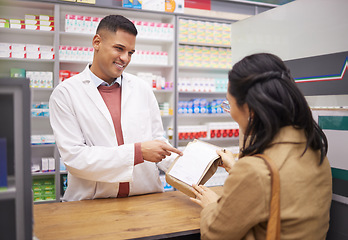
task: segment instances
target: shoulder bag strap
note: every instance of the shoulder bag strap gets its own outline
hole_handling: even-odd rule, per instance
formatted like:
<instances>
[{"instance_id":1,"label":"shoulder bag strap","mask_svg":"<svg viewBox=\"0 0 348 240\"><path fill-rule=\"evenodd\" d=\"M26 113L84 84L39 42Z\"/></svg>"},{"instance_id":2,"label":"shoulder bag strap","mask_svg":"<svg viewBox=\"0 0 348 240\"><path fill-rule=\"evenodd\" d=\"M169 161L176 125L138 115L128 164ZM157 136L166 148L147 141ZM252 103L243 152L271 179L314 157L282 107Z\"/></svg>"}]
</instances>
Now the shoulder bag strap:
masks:
<instances>
[{"instance_id":1,"label":"shoulder bag strap","mask_svg":"<svg viewBox=\"0 0 348 240\"><path fill-rule=\"evenodd\" d=\"M264 154L256 154L255 156L263 159L270 171L271 175L271 197L270 210L270 214L267 226L267 233L266 240L279 240L280 238L280 181L279 172L276 166L272 160L271 158Z\"/></svg>"}]
</instances>

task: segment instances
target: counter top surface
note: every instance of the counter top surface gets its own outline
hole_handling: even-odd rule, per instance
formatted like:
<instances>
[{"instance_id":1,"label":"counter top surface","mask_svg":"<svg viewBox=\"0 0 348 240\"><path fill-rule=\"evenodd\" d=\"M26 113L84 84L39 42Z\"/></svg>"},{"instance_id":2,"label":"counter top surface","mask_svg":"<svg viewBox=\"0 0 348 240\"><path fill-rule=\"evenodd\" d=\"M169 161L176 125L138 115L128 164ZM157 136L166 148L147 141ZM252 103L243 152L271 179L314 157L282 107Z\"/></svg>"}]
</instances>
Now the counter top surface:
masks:
<instances>
[{"instance_id":1,"label":"counter top surface","mask_svg":"<svg viewBox=\"0 0 348 240\"><path fill-rule=\"evenodd\" d=\"M159 193L123 198L100 199L69 202L51 203L34 205L34 230L35 236L41 240L50 239L126 239L146 237L169 234L182 233L199 233L200 217L201 207L190 200L188 196L178 191L172 191L170 192ZM220 195L222 191L222 187L213 187L212 189Z\"/></svg>"}]
</instances>

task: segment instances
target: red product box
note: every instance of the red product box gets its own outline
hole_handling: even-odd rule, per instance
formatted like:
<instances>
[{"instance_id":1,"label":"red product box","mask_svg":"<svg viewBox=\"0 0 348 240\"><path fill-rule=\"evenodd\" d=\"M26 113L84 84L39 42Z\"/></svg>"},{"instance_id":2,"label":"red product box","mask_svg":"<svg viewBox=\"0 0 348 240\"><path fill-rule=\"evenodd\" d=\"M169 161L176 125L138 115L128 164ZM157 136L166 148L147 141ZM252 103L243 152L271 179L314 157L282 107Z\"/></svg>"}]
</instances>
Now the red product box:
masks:
<instances>
[{"instance_id":1,"label":"red product box","mask_svg":"<svg viewBox=\"0 0 348 240\"><path fill-rule=\"evenodd\" d=\"M71 72L68 70L60 70L59 73L59 82L62 82L71 76Z\"/></svg>"}]
</instances>

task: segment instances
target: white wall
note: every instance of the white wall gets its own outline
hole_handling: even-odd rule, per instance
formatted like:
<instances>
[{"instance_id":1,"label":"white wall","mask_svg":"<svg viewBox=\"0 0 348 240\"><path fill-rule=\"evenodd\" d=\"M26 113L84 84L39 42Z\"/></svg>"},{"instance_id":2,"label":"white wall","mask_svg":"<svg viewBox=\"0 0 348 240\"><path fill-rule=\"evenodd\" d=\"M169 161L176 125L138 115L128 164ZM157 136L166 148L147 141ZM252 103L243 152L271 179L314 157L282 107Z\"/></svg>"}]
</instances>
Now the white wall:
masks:
<instances>
[{"instance_id":1,"label":"white wall","mask_svg":"<svg viewBox=\"0 0 348 240\"><path fill-rule=\"evenodd\" d=\"M289 60L326 54L340 52L348 50L348 0L297 0L292 2L265 12L250 18L232 24L232 63L235 63L245 56L257 52L269 52L277 55L284 60Z\"/></svg>"}]
</instances>

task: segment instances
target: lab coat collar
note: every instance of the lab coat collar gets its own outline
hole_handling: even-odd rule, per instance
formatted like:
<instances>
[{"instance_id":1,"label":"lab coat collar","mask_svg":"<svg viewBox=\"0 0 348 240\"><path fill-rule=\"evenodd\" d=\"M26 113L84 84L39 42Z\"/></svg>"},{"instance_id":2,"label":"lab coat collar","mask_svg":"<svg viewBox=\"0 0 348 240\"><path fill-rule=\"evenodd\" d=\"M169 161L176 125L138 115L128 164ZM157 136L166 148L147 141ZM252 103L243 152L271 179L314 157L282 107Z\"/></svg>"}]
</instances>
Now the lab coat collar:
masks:
<instances>
[{"instance_id":1,"label":"lab coat collar","mask_svg":"<svg viewBox=\"0 0 348 240\"><path fill-rule=\"evenodd\" d=\"M92 78L90 73L89 64L88 64L83 72L80 73L84 76L82 76L82 80L84 88L87 93L87 94L105 117L107 119L111 126L114 126L113 123L110 113L96 86ZM122 93L121 110L121 117L124 108L127 102L127 100L131 94L133 85L132 82L133 79L127 73L123 73L122 76L122 88L121 95Z\"/></svg>"},{"instance_id":2,"label":"lab coat collar","mask_svg":"<svg viewBox=\"0 0 348 240\"><path fill-rule=\"evenodd\" d=\"M91 65L88 65L88 68L87 68L91 78L97 88L98 87L101 85L106 83L107 84L106 82L94 74L90 69ZM118 83L121 88L122 80L121 82L122 78L122 74L121 76L117 78L117 79L113 81L117 83Z\"/></svg>"}]
</instances>

